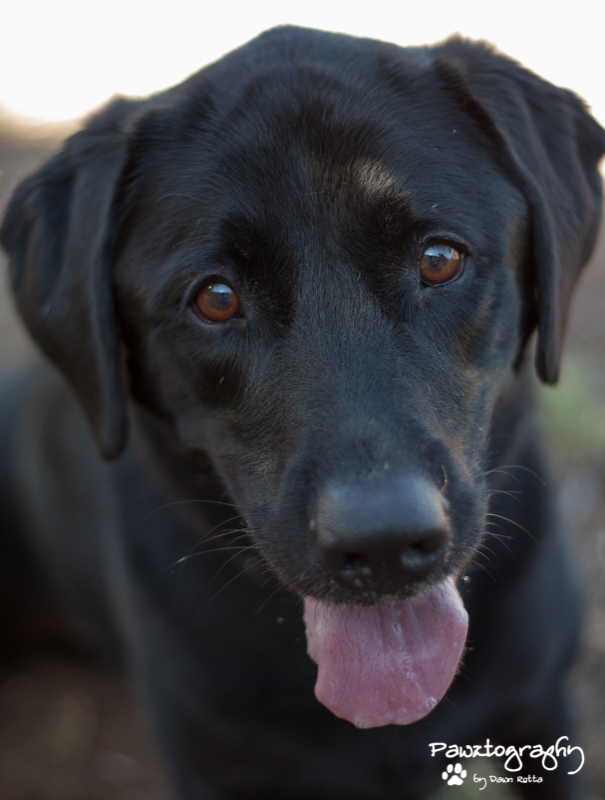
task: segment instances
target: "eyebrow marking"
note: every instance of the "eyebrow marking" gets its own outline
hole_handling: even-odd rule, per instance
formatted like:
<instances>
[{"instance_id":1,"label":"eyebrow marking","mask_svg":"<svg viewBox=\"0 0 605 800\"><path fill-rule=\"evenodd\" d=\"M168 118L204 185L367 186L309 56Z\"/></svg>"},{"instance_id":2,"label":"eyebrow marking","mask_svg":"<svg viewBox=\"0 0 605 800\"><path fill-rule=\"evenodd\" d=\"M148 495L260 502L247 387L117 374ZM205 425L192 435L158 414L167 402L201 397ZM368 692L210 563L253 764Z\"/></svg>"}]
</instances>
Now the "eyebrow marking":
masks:
<instances>
[{"instance_id":1,"label":"eyebrow marking","mask_svg":"<svg viewBox=\"0 0 605 800\"><path fill-rule=\"evenodd\" d=\"M394 190L399 194L407 194L399 182L386 166L377 160L373 160L369 158L363 158L355 161L352 165L353 176L357 179L358 183L369 192L373 192L388 190Z\"/></svg>"}]
</instances>

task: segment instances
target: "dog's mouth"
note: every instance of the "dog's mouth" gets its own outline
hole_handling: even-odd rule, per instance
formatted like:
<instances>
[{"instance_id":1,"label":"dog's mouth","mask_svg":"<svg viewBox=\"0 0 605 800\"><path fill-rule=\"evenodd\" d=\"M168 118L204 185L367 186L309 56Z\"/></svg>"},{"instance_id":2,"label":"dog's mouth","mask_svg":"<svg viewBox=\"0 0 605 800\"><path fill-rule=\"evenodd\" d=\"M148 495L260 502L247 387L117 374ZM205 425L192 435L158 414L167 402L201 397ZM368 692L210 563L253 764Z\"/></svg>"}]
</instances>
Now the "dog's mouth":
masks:
<instances>
[{"instance_id":1,"label":"dog's mouth","mask_svg":"<svg viewBox=\"0 0 605 800\"><path fill-rule=\"evenodd\" d=\"M455 675L465 643L468 625L468 616L452 577L448 578L418 596L402 601L380 603L369 607L338 605L309 597L305 597L305 620L309 655L318 664L318 676L315 689L316 698L337 716L347 720L362 729L393 724L406 725L421 719L433 709L445 694Z\"/></svg>"},{"instance_id":2,"label":"dog's mouth","mask_svg":"<svg viewBox=\"0 0 605 800\"><path fill-rule=\"evenodd\" d=\"M315 697L337 716L361 728L410 724L428 715L445 695L456 673L467 637L468 616L455 583L467 545L460 541L456 519L443 492L426 476L416 473L328 483L317 494L309 514L296 524L295 502L284 502L274 527L291 535L272 535L262 551L279 579L303 599L308 653L318 667ZM297 575L293 576L291 552L295 550ZM467 496L458 487L458 497Z\"/></svg>"}]
</instances>

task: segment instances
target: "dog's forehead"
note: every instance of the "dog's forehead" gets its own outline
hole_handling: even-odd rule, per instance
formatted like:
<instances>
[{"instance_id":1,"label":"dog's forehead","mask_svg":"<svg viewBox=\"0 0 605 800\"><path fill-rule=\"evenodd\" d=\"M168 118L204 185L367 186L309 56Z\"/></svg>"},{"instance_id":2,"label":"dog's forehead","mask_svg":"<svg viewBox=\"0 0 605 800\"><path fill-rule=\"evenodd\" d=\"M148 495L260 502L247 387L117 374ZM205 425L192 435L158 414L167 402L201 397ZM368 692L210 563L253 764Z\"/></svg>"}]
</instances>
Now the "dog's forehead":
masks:
<instances>
[{"instance_id":1,"label":"dog's forehead","mask_svg":"<svg viewBox=\"0 0 605 800\"><path fill-rule=\"evenodd\" d=\"M366 75L337 76L304 64L283 74L273 71L227 98L205 98L187 108L186 128L197 131L184 142L178 135L160 140L155 153L144 153L143 169L156 170L158 190L202 199L214 208L239 208L244 216L266 215L273 221L295 203L299 214L327 201L334 208L345 201L385 203L434 207L449 194L453 210L466 195L481 196L489 185L494 207L499 205L498 192L507 182L497 164L496 153L443 88L427 85L400 86L396 92L384 81L365 82ZM173 125L183 125L182 115L175 112ZM491 202L487 194L480 205Z\"/></svg>"},{"instance_id":2,"label":"dog's forehead","mask_svg":"<svg viewBox=\"0 0 605 800\"><path fill-rule=\"evenodd\" d=\"M140 160L143 248L173 258L175 251L198 249L211 272L222 274L223 263L235 264L236 273L252 271L253 281L279 281L292 286L300 253L333 256L351 248L373 247L377 241L401 241L414 226L491 250L496 236L502 242L514 216L525 207L499 166L496 155L447 91L426 72L425 56L412 54L408 66L399 64L396 79L382 70L385 59L364 51L347 72L331 70L329 61L313 59L311 45L288 60L282 51L276 66L267 56L250 69L247 79L233 77L234 66L243 66L237 50L228 69L220 62L210 68L199 93L188 87L184 109L177 106L161 121L161 139L152 128Z\"/></svg>"}]
</instances>

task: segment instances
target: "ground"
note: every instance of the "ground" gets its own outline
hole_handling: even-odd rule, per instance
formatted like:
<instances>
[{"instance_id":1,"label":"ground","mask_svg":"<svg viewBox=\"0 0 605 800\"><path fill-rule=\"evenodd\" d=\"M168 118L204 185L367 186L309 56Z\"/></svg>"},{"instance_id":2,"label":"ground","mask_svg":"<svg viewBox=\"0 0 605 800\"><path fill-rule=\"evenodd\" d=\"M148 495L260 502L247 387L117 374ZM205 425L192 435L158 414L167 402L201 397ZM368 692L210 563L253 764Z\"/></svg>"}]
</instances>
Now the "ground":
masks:
<instances>
[{"instance_id":1,"label":"ground","mask_svg":"<svg viewBox=\"0 0 605 800\"><path fill-rule=\"evenodd\" d=\"M160 762L135 699L119 676L59 653L51 652L28 659L9 670L0 665L0 797L4 800L169 800L170 796ZM556 389L541 389L541 418L552 454L554 479L559 483L560 512L579 557L579 565L585 590L587 613L582 650L571 679L578 713L578 730L574 739L585 750L590 800L605 800L605 575L605 226L598 246L574 302L561 383ZM35 168L51 152L64 129L33 130L0 116L0 204L13 188L18 177ZM32 346L16 319L7 291L0 291L0 364L24 357ZM505 785L489 784L483 792L473 780L473 761L451 771L457 777L469 773L460 786L444 786L434 800L507 800L513 796ZM0 270L4 273L5 265L0 256Z\"/></svg>"}]
</instances>

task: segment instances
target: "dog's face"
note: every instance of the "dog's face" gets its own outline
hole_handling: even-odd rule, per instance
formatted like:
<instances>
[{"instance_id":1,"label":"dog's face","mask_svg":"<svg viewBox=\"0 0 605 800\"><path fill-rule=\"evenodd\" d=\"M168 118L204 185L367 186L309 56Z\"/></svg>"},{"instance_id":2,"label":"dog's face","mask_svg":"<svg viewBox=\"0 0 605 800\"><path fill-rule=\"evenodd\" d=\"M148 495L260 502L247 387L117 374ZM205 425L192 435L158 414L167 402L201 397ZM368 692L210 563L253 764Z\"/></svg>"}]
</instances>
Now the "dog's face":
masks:
<instances>
[{"instance_id":1,"label":"dog's face","mask_svg":"<svg viewBox=\"0 0 605 800\"><path fill-rule=\"evenodd\" d=\"M338 713L362 726L411 721L427 713L447 689L464 643L467 623L453 582L482 539L486 509L486 454L495 411L514 384L530 332L538 324L537 368L543 380L554 380L571 287L592 247L599 218L601 191L596 162L605 149L605 136L574 96L551 87L483 46L455 40L433 49L405 50L383 44L288 28L268 33L174 89L140 104L117 100L71 140L64 152L20 188L9 211L2 240L12 253L15 287L22 312L36 339L65 372L82 399L105 455L114 456L124 444L126 414L118 350L125 352L131 393L138 404L166 423L182 446L209 459L236 504L246 513L259 550L280 579L305 599L310 652L320 666L318 696ZM372 691L404 665L417 689ZM364 707L349 707L350 681L368 701ZM351 668L351 641L360 657Z\"/></svg>"},{"instance_id":2,"label":"dog's face","mask_svg":"<svg viewBox=\"0 0 605 800\"><path fill-rule=\"evenodd\" d=\"M479 541L484 521L484 456L494 405L510 385L522 342L522 270L527 267L527 205L472 126L444 89L422 87L398 91L379 85L371 95L360 75L327 78L301 70L263 82L251 96L213 105L205 98L187 108L186 137L161 112L139 127L132 154L131 191L113 270L119 317L136 398L170 420L187 448L207 452L240 507L261 512L261 550L282 579L300 593L357 603L404 596L426 581L435 581L459 567ZM349 567L347 576L321 542L321 515L327 504L344 528L341 559L365 553L348 517L358 504L390 538L398 538L396 517L410 513L400 495L414 483L441 520L412 534L418 550L435 547L417 569L377 568L366 582Z\"/></svg>"}]
</instances>

